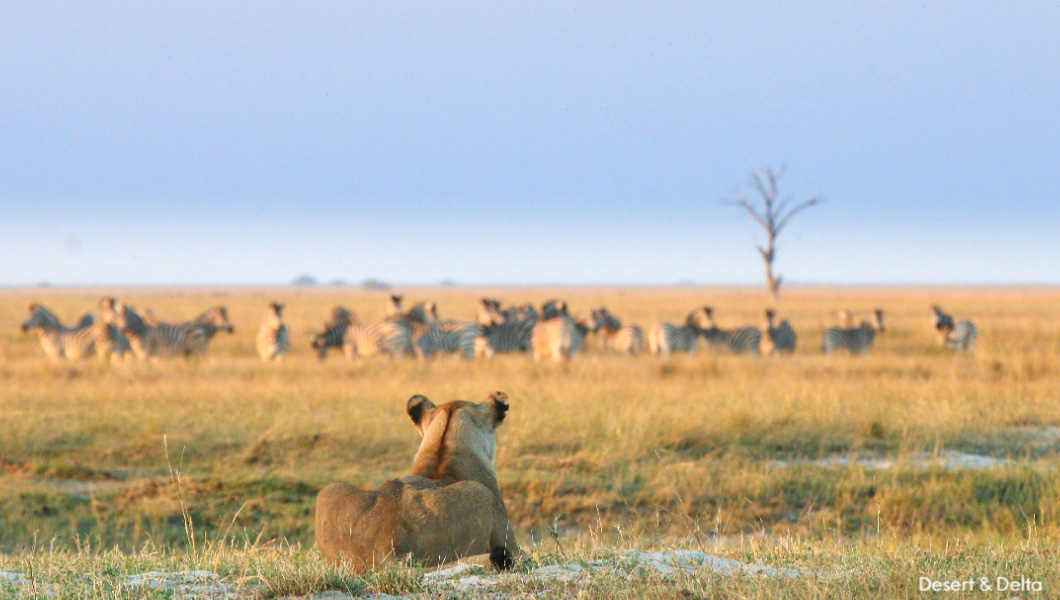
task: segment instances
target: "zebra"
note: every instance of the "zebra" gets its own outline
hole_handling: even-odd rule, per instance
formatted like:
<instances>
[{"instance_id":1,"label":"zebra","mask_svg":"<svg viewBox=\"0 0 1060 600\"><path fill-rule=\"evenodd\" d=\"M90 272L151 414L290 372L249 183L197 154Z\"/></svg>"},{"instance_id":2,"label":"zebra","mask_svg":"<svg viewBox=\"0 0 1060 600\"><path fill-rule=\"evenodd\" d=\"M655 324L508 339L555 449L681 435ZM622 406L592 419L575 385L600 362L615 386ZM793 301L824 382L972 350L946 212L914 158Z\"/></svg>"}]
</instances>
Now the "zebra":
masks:
<instances>
[{"instance_id":1,"label":"zebra","mask_svg":"<svg viewBox=\"0 0 1060 600\"><path fill-rule=\"evenodd\" d=\"M111 297L105 297L99 302L100 317L96 333L96 351L101 360L108 358L125 359L134 355L130 339L114 323L103 318L103 314L112 314L115 300Z\"/></svg>"},{"instance_id":2,"label":"zebra","mask_svg":"<svg viewBox=\"0 0 1060 600\"><path fill-rule=\"evenodd\" d=\"M536 311L531 306L529 311L522 312L518 309L512 307L501 314L501 320L488 325L480 325L474 348L476 356L492 357L495 353L506 353L528 351L531 347L532 332L539 319Z\"/></svg>"},{"instance_id":3,"label":"zebra","mask_svg":"<svg viewBox=\"0 0 1060 600\"><path fill-rule=\"evenodd\" d=\"M410 353L412 348L410 328L406 321L385 320L371 325L362 325L358 323L353 323L346 325L341 338L341 346L347 358L368 357L380 354L388 354L392 357L397 357ZM320 351L326 351L326 346L322 346Z\"/></svg>"},{"instance_id":4,"label":"zebra","mask_svg":"<svg viewBox=\"0 0 1060 600\"><path fill-rule=\"evenodd\" d=\"M282 312L284 305L273 301L269 306L269 311L265 321L259 330L256 340L256 350L263 361L280 360L285 356L290 344L289 334L287 328L282 319Z\"/></svg>"},{"instance_id":5,"label":"zebra","mask_svg":"<svg viewBox=\"0 0 1060 600\"><path fill-rule=\"evenodd\" d=\"M679 326L666 323L658 323L649 330L648 340L651 353L666 356L674 352L693 353L696 347L698 338L701 333L710 323L704 308L700 307L692 311L686 316L684 325Z\"/></svg>"},{"instance_id":6,"label":"zebra","mask_svg":"<svg viewBox=\"0 0 1060 600\"><path fill-rule=\"evenodd\" d=\"M408 324L413 348L417 356L423 359L429 359L438 353L458 353L468 360L476 357L475 346L480 329L476 324L438 318L437 302L428 300L414 306L404 313L405 322Z\"/></svg>"},{"instance_id":7,"label":"zebra","mask_svg":"<svg viewBox=\"0 0 1060 600\"><path fill-rule=\"evenodd\" d=\"M737 354L742 353L759 354L762 336L761 330L752 326L747 326L732 330L720 329L714 324L713 309L709 306L704 308L708 321L708 326L701 333L707 346Z\"/></svg>"},{"instance_id":8,"label":"zebra","mask_svg":"<svg viewBox=\"0 0 1060 600\"><path fill-rule=\"evenodd\" d=\"M429 359L438 353L460 353L464 358L473 359L476 355L476 340L479 336L481 326L473 323L467 323L452 321L425 324L417 323L413 325L411 335L416 355L424 359Z\"/></svg>"},{"instance_id":9,"label":"zebra","mask_svg":"<svg viewBox=\"0 0 1060 600\"><path fill-rule=\"evenodd\" d=\"M150 326L161 327L183 328L188 329L195 327L201 328L208 344L219 331L224 331L230 334L234 334L234 328L228 320L227 308L222 305L217 305L206 310L190 321L174 323L166 323L159 320L150 309L145 309L144 319Z\"/></svg>"},{"instance_id":10,"label":"zebra","mask_svg":"<svg viewBox=\"0 0 1060 600\"><path fill-rule=\"evenodd\" d=\"M586 334L596 330L591 315L583 315L576 319L572 318L567 311L566 301L548 301L542 309L543 318L535 324L531 333L531 346L534 360L539 361L544 358L567 361L584 348ZM551 319L543 316L549 314L555 314Z\"/></svg>"},{"instance_id":11,"label":"zebra","mask_svg":"<svg viewBox=\"0 0 1060 600\"><path fill-rule=\"evenodd\" d=\"M845 349L856 355L863 355L872 347L876 333L884 332L883 317L882 309L876 309L873 314L873 319L872 323L864 321L856 328L845 328L841 327L831 328L825 331L823 341L823 349L826 354L831 354L840 349Z\"/></svg>"},{"instance_id":12,"label":"zebra","mask_svg":"<svg viewBox=\"0 0 1060 600\"><path fill-rule=\"evenodd\" d=\"M329 348L343 349L345 334L351 325L358 324L357 316L343 306L335 306L330 317L325 321L321 332L311 334L310 339L311 346L316 352L319 359L324 361Z\"/></svg>"},{"instance_id":13,"label":"zebra","mask_svg":"<svg viewBox=\"0 0 1060 600\"><path fill-rule=\"evenodd\" d=\"M96 338L96 350L101 359L108 357L112 358L124 359L135 356L130 339L124 334L118 326L113 323L113 319L107 320L104 315L113 315L115 301L113 297L103 297L98 304L100 318Z\"/></svg>"},{"instance_id":14,"label":"zebra","mask_svg":"<svg viewBox=\"0 0 1060 600\"><path fill-rule=\"evenodd\" d=\"M787 320L780 321L779 325L775 325L775 311L768 309L765 312L766 321L762 341L763 351L767 354L776 354L791 353L795 352L797 337L795 331Z\"/></svg>"},{"instance_id":15,"label":"zebra","mask_svg":"<svg viewBox=\"0 0 1060 600\"><path fill-rule=\"evenodd\" d=\"M171 324L159 321L151 315L147 318L138 314L132 306L116 302L111 298L105 298L101 303L101 320L117 327L119 331L127 337L133 353L142 361L150 358L183 356L187 357L204 355L209 342L204 329L196 323Z\"/></svg>"},{"instance_id":16,"label":"zebra","mask_svg":"<svg viewBox=\"0 0 1060 600\"><path fill-rule=\"evenodd\" d=\"M56 359L65 358L71 360L79 360L94 352L99 329L94 318L87 321L83 318L74 328L65 327L53 313L41 305L33 302L29 307L30 316L21 326L21 331L25 333L33 330L37 331L41 347L49 358Z\"/></svg>"},{"instance_id":17,"label":"zebra","mask_svg":"<svg viewBox=\"0 0 1060 600\"><path fill-rule=\"evenodd\" d=\"M234 327L230 324L226 307L222 305L218 305L205 311L192 320L192 323L196 324L202 327L208 341L212 340L213 336L219 331L224 331L230 334L234 334Z\"/></svg>"},{"instance_id":18,"label":"zebra","mask_svg":"<svg viewBox=\"0 0 1060 600\"><path fill-rule=\"evenodd\" d=\"M22 332L37 329L42 348L47 356L54 359L61 358L79 360L93 353L103 361L112 357L123 358L130 349L128 340L114 327L90 314L83 315L74 327L65 327L54 314L41 305L35 303L30 305L30 318L22 324Z\"/></svg>"},{"instance_id":19,"label":"zebra","mask_svg":"<svg viewBox=\"0 0 1060 600\"><path fill-rule=\"evenodd\" d=\"M316 352L319 359L324 360L330 347L339 349L343 348L344 340L347 330L351 327L352 323L348 322L336 322L319 333L314 333L310 335L310 345Z\"/></svg>"},{"instance_id":20,"label":"zebra","mask_svg":"<svg viewBox=\"0 0 1060 600\"><path fill-rule=\"evenodd\" d=\"M977 329L973 321L965 320L957 322L936 304L932 308L936 316L935 327L940 343L957 352L969 352L973 350L977 339Z\"/></svg>"},{"instance_id":21,"label":"zebra","mask_svg":"<svg viewBox=\"0 0 1060 600\"><path fill-rule=\"evenodd\" d=\"M643 348L643 333L640 327L635 325L624 325L604 307L593 310L593 318L596 324L597 331L602 337L604 347L610 351L637 356Z\"/></svg>"},{"instance_id":22,"label":"zebra","mask_svg":"<svg viewBox=\"0 0 1060 600\"><path fill-rule=\"evenodd\" d=\"M33 328L38 324L50 328L57 329L72 330L81 329L91 325L97 320L95 316L90 313L83 314L75 325L71 327L66 327L55 314L38 303L34 302L29 305L30 319L34 321L35 325L29 328ZM23 332L27 331L24 327Z\"/></svg>"}]
</instances>

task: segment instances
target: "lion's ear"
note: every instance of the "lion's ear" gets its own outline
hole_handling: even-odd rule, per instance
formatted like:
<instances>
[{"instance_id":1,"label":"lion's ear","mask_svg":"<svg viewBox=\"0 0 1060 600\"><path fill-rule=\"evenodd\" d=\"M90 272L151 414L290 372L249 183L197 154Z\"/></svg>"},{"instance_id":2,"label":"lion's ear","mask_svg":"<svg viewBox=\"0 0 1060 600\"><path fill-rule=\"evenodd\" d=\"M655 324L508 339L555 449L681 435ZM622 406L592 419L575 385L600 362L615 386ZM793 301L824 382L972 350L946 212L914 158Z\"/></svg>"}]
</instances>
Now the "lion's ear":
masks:
<instances>
[{"instance_id":1,"label":"lion's ear","mask_svg":"<svg viewBox=\"0 0 1060 600\"><path fill-rule=\"evenodd\" d=\"M413 396L408 400L406 408L408 414L414 423L419 426L426 411L436 407L426 396L417 394Z\"/></svg>"},{"instance_id":2,"label":"lion's ear","mask_svg":"<svg viewBox=\"0 0 1060 600\"><path fill-rule=\"evenodd\" d=\"M492 407L494 418L494 426L499 427L505 419L507 411L509 410L508 395L501 391L493 392L487 399L487 403Z\"/></svg>"}]
</instances>

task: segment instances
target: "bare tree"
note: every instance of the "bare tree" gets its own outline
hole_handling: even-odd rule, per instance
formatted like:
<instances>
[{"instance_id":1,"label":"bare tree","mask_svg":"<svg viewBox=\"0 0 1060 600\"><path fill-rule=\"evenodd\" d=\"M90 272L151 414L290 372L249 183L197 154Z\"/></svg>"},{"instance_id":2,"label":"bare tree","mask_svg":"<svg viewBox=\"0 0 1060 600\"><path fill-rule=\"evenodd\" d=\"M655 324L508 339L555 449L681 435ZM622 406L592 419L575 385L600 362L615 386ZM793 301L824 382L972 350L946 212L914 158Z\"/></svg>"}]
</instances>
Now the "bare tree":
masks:
<instances>
[{"instance_id":1,"label":"bare tree","mask_svg":"<svg viewBox=\"0 0 1060 600\"><path fill-rule=\"evenodd\" d=\"M768 289L775 298L779 296L779 291L782 281L782 275L774 273L773 265L776 254L776 240L796 214L823 201L819 194L794 204L790 195L778 201L777 182L784 172L782 167L775 173L769 168L758 169L752 173L750 182L761 199L750 200L739 190L734 200L725 200L723 203L743 208L766 231L767 239L765 246L758 245L757 249L763 259Z\"/></svg>"}]
</instances>

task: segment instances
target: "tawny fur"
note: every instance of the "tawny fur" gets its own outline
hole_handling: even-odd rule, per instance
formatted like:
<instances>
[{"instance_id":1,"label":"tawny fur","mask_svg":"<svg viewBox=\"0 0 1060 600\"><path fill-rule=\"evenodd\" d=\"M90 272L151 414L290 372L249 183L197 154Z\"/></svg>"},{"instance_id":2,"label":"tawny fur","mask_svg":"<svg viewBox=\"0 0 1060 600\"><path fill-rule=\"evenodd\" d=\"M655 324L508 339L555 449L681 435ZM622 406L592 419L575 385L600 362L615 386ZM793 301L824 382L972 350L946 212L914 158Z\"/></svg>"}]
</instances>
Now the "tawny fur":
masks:
<instances>
[{"instance_id":1,"label":"tawny fur","mask_svg":"<svg viewBox=\"0 0 1060 600\"><path fill-rule=\"evenodd\" d=\"M475 555L495 554L500 550L513 557L519 554L493 465L496 449L495 430L502 422L508 408L507 395L497 391L481 403L454 401L438 406L423 396L412 396L406 408L422 438L410 475L389 481L376 490L364 490L342 483L333 483L324 488L317 497L315 524L316 546L331 564L345 564L356 572L362 572L386 561L410 557L419 562L436 565Z\"/></svg>"}]
</instances>

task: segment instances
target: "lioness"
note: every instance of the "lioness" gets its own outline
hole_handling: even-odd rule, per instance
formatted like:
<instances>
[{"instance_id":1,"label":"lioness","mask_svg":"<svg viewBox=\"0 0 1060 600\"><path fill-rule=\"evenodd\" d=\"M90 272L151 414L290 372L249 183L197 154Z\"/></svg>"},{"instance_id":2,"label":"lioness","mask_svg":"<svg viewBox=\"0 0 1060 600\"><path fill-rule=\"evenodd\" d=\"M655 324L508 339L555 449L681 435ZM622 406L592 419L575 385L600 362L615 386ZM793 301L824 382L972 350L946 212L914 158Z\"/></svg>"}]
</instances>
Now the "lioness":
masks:
<instances>
[{"instance_id":1,"label":"lioness","mask_svg":"<svg viewBox=\"0 0 1060 600\"><path fill-rule=\"evenodd\" d=\"M411 475L389 481L375 491L367 491L342 483L330 483L317 496L315 523L316 546L331 564L345 563L357 571L363 571L385 560L410 556L417 561L437 565L465 557L489 554L488 559L497 568L508 569L519 551L499 487L493 464L496 450L495 430L501 425L509 408L507 394L496 391L480 403L457 400L438 406L422 395L414 395L407 403L407 412L422 437L422 442L415 456Z\"/></svg>"}]
</instances>

